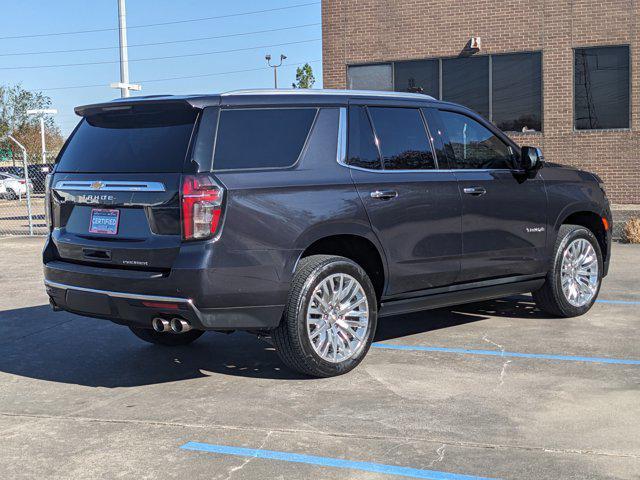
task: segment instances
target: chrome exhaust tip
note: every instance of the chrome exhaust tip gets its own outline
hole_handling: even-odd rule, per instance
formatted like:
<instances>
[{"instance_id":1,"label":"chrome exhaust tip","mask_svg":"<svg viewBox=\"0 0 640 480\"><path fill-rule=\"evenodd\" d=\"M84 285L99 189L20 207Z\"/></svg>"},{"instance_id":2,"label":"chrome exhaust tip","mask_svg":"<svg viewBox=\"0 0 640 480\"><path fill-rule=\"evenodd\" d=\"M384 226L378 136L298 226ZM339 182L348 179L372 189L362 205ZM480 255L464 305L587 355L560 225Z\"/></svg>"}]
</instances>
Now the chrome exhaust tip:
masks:
<instances>
[{"instance_id":1,"label":"chrome exhaust tip","mask_svg":"<svg viewBox=\"0 0 640 480\"><path fill-rule=\"evenodd\" d=\"M171 321L171 329L174 333L178 334L185 333L191 330L192 328L189 322L183 319L179 318L172 318Z\"/></svg>"},{"instance_id":2,"label":"chrome exhaust tip","mask_svg":"<svg viewBox=\"0 0 640 480\"><path fill-rule=\"evenodd\" d=\"M155 331L160 333L169 331L171 327L170 328L170 323L168 320L161 318L157 317L152 320L152 326Z\"/></svg>"}]
</instances>

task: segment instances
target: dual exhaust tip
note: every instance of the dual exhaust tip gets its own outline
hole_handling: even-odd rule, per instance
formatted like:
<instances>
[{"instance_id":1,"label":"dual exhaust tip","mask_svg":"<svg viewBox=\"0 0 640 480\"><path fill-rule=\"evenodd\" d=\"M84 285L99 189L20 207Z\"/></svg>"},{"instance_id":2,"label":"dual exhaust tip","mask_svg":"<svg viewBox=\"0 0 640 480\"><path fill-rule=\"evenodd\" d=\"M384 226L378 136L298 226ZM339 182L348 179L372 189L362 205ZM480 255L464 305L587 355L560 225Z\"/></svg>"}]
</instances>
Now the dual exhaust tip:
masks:
<instances>
[{"instance_id":1,"label":"dual exhaust tip","mask_svg":"<svg viewBox=\"0 0 640 480\"><path fill-rule=\"evenodd\" d=\"M162 318L157 317L152 320L152 326L155 331L161 333L172 332L176 334L186 333L192 329L191 324L187 321L183 319L179 318L173 318L169 320Z\"/></svg>"}]
</instances>

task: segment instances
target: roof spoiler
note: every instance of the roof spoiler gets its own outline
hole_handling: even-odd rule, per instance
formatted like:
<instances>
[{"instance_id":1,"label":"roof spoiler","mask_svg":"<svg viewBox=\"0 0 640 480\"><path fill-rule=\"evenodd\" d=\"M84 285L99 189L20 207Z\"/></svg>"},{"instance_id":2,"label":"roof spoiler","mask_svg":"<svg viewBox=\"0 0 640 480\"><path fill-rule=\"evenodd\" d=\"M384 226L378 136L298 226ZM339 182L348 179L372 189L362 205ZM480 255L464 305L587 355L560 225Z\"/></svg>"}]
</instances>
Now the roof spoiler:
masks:
<instances>
[{"instance_id":1,"label":"roof spoiler","mask_svg":"<svg viewBox=\"0 0 640 480\"><path fill-rule=\"evenodd\" d=\"M138 97L123 99L119 99L102 103L91 104L80 106L74 108L75 113L80 116L85 117L101 113L124 111L160 105L167 106L172 106L176 108L200 109L207 105L211 105L211 96L206 98L201 96L187 97L157 96L146 96L144 97Z\"/></svg>"}]
</instances>

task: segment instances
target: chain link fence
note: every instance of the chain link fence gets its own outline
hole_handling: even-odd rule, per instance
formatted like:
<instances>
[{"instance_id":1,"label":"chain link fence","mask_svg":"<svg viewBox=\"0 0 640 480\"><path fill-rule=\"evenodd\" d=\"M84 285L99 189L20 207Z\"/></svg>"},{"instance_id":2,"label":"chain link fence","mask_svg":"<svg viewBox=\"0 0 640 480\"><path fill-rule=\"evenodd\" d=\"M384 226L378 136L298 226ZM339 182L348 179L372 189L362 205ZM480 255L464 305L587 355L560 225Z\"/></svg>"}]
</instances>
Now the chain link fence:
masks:
<instances>
[{"instance_id":1,"label":"chain link fence","mask_svg":"<svg viewBox=\"0 0 640 480\"><path fill-rule=\"evenodd\" d=\"M47 231L45 216L45 177L52 170L53 164L28 164L25 172L23 160L0 152L0 236L17 235L46 235Z\"/></svg>"}]
</instances>

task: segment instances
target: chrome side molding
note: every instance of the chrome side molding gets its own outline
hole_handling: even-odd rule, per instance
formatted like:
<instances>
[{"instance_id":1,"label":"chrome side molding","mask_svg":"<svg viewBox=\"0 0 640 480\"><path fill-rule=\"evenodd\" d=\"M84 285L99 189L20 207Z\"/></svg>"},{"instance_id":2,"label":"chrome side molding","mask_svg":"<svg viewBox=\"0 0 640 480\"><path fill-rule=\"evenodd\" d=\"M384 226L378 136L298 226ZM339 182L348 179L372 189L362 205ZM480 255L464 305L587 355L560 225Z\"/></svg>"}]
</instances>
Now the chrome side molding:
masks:
<instances>
[{"instance_id":1,"label":"chrome side molding","mask_svg":"<svg viewBox=\"0 0 640 480\"><path fill-rule=\"evenodd\" d=\"M166 191L165 185L161 182L133 181L99 180L60 180L55 185L54 190L63 191L84 191L107 192L127 191L156 192L162 192Z\"/></svg>"}]
</instances>

